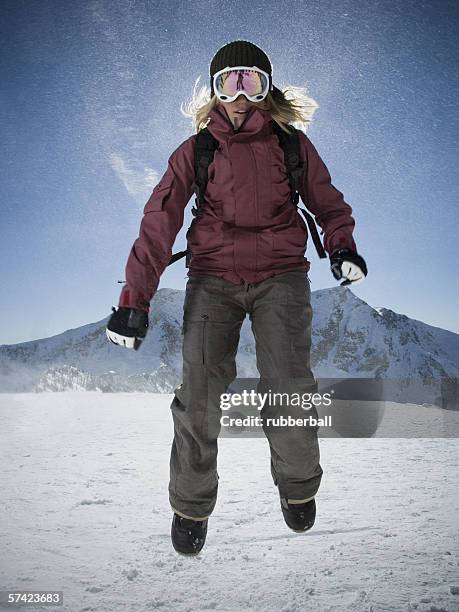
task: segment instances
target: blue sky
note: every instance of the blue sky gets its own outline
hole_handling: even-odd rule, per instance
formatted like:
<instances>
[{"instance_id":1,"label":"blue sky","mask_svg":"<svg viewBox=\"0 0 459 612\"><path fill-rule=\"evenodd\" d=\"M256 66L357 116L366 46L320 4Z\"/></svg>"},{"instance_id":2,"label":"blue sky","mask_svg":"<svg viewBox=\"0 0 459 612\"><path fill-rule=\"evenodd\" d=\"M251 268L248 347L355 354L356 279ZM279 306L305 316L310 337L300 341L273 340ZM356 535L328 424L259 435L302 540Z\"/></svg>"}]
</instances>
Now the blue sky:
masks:
<instances>
[{"instance_id":1,"label":"blue sky","mask_svg":"<svg viewBox=\"0 0 459 612\"><path fill-rule=\"evenodd\" d=\"M459 332L459 311L456 237L458 225L457 191L457 29L459 5L452 1L355 1L247 2L239 1L156 2L133 0L78 0L74 2L3 0L0 9L3 46L1 57L1 226L2 298L0 302L0 343L13 343L52 335L105 317L117 302L127 256L138 231L144 205L164 170L170 153L194 132L190 121L180 113L180 104L190 96L197 76L207 84L209 62L219 46L241 37L261 46L272 60L274 84L304 86L319 105L308 133L329 169L334 183L354 210L356 245L367 261L369 276L352 291L373 306L383 306L433 325ZM326 261L318 259L312 244L308 250L313 290L337 285ZM184 288L187 272L182 259L163 274L160 287ZM174 251L184 249L184 234L191 219L191 200Z\"/></svg>"}]
</instances>

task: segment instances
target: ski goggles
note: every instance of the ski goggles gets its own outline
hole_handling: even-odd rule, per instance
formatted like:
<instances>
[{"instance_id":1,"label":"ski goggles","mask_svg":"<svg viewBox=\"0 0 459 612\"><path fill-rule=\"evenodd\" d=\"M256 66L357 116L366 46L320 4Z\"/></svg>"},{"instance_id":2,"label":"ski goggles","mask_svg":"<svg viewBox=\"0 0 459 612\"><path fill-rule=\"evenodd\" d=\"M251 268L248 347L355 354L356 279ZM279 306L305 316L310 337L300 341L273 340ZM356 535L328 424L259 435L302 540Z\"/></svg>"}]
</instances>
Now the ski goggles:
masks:
<instances>
[{"instance_id":1,"label":"ski goggles","mask_svg":"<svg viewBox=\"0 0 459 612\"><path fill-rule=\"evenodd\" d=\"M243 66L226 68L217 72L213 77L213 86L214 92L218 99L224 102L233 102L239 95L243 94L249 101L254 102L262 101L268 94L270 87L270 78L268 74L255 66L251 67Z\"/></svg>"}]
</instances>

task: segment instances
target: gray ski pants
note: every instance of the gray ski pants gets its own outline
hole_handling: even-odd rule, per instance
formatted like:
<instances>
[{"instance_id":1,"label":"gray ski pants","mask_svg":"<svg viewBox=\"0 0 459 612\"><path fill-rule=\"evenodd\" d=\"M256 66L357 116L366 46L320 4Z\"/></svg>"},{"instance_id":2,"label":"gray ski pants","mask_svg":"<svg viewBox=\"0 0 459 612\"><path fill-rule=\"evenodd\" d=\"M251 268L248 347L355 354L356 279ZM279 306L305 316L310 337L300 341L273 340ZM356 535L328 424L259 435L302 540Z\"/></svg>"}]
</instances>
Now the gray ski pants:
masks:
<instances>
[{"instance_id":1,"label":"gray ski pants","mask_svg":"<svg viewBox=\"0 0 459 612\"><path fill-rule=\"evenodd\" d=\"M310 284L305 269L297 268L254 284L236 285L216 276L189 276L186 287L183 327L183 383L175 390L171 407L174 431L170 462L169 500L173 510L186 517L201 519L209 516L215 507L218 487L217 458L217 439L221 429L220 394L225 392L237 375L235 361L242 324L248 312L255 340L257 365L260 376L257 390L261 392L274 391L300 394L317 391L317 383L310 368L312 310L310 300ZM323 472L319 462L318 426L267 427L263 420L263 430L269 443L271 460L271 474L281 496L293 500L303 500L314 496L318 490ZM301 406L281 405L276 402L265 406L261 412L263 418L290 414L296 418L318 415L314 405L306 412Z\"/></svg>"}]
</instances>

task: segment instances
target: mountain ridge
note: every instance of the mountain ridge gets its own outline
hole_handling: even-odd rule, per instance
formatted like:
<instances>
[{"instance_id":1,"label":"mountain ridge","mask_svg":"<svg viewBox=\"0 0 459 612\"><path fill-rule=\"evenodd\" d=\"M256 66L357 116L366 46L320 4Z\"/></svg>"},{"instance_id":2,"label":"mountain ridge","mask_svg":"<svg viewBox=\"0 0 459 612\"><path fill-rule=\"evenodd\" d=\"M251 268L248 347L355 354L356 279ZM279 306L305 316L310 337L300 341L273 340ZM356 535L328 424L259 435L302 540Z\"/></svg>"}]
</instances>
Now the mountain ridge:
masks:
<instances>
[{"instance_id":1,"label":"mountain ridge","mask_svg":"<svg viewBox=\"0 0 459 612\"><path fill-rule=\"evenodd\" d=\"M171 392L181 379L181 351L184 290L163 288L154 295L150 316L150 328L146 340L139 351L126 351L109 343L105 335L105 326L110 315L98 321L74 328L49 337L13 344L0 345L0 392L84 390L119 391ZM405 315L383 307L374 308L353 293L349 287L338 286L310 292L313 311L311 364L315 377L346 378L404 378L426 384L432 379L457 379L459 374L459 334L410 318ZM236 360L239 377L258 378L255 362L255 346L248 316L242 326L239 348ZM432 394L438 393L438 389L432 389Z\"/></svg>"}]
</instances>

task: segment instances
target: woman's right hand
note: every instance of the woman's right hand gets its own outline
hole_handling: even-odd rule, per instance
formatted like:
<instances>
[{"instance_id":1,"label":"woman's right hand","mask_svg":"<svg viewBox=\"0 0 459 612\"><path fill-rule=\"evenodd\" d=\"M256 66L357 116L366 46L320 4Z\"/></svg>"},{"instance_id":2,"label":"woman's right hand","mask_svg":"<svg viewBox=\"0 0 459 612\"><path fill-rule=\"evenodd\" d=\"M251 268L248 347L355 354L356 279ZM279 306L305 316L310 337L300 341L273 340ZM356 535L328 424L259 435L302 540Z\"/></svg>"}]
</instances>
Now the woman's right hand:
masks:
<instances>
[{"instance_id":1,"label":"woman's right hand","mask_svg":"<svg viewBox=\"0 0 459 612\"><path fill-rule=\"evenodd\" d=\"M106 335L110 342L131 349L138 350L147 333L149 325L148 314L146 311L138 309L122 307L112 307L113 312L106 326Z\"/></svg>"}]
</instances>

